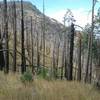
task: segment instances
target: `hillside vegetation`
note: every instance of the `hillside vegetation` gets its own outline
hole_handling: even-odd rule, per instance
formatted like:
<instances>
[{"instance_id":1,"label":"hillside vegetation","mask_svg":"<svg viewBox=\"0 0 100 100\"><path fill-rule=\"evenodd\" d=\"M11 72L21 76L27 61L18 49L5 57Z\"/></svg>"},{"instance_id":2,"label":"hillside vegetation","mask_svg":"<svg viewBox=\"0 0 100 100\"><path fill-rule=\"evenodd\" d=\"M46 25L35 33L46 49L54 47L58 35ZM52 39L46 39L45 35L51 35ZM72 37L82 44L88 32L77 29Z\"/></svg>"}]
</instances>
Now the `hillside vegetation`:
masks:
<instances>
[{"instance_id":1,"label":"hillside vegetation","mask_svg":"<svg viewBox=\"0 0 100 100\"><path fill-rule=\"evenodd\" d=\"M54 19L46 15L45 10L45 4L44 0L43 1L43 12L39 11L37 7L30 2L22 0L17 1L15 0L11 1L7 0L3 0L0 4L0 100L100 100L100 37L96 35L100 32L100 12L99 10L95 17L94 11L94 7L96 2L97 1L93 0L91 21L91 25L88 25L84 28L79 25L76 25L74 16L71 10L67 9L65 14L64 14L62 19L63 23L60 23Z\"/></svg>"},{"instance_id":2,"label":"hillside vegetation","mask_svg":"<svg viewBox=\"0 0 100 100\"><path fill-rule=\"evenodd\" d=\"M58 80L54 80L48 81L43 79L37 78L36 77L32 83L28 83L23 85L23 84L20 80L20 75L18 75L10 73L10 74L6 76L1 72L0 73L0 100L99 100L100 98L100 94L93 86L81 83L75 82L76 81L71 82Z\"/></svg>"}]
</instances>

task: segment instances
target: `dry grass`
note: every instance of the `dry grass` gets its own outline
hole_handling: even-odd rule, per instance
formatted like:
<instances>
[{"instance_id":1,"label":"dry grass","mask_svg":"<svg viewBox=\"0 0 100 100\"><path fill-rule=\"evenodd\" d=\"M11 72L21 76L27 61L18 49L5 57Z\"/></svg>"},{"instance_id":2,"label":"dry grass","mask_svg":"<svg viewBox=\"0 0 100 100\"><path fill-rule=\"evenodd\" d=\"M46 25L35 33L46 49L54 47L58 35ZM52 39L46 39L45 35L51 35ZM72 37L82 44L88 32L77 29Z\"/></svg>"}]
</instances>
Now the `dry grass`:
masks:
<instances>
[{"instance_id":1,"label":"dry grass","mask_svg":"<svg viewBox=\"0 0 100 100\"><path fill-rule=\"evenodd\" d=\"M3 73L0 73L0 100L100 100L100 95L99 91L98 91L91 86L90 85L86 85L82 83L75 82L59 81L61 80L52 81L48 81L41 79L35 79L33 83L31 83L26 86L22 84L19 77L21 76L15 74L15 75L10 73L10 74L6 76L5 77Z\"/></svg>"}]
</instances>

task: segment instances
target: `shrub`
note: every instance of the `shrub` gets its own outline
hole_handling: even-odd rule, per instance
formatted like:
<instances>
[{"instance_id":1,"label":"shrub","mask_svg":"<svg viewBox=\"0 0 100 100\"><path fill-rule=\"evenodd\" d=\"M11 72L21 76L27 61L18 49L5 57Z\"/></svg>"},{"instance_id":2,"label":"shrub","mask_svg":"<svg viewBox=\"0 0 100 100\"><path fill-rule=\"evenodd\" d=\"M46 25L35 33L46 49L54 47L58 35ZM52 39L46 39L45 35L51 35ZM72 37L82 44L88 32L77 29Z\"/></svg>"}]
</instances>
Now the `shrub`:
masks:
<instances>
[{"instance_id":1,"label":"shrub","mask_svg":"<svg viewBox=\"0 0 100 100\"><path fill-rule=\"evenodd\" d=\"M32 74L28 69L20 78L23 83L32 82L33 80L33 75Z\"/></svg>"},{"instance_id":2,"label":"shrub","mask_svg":"<svg viewBox=\"0 0 100 100\"><path fill-rule=\"evenodd\" d=\"M52 79L52 73L51 69L43 67L41 69L40 68L38 73L39 77L42 77L43 79L50 80Z\"/></svg>"}]
</instances>

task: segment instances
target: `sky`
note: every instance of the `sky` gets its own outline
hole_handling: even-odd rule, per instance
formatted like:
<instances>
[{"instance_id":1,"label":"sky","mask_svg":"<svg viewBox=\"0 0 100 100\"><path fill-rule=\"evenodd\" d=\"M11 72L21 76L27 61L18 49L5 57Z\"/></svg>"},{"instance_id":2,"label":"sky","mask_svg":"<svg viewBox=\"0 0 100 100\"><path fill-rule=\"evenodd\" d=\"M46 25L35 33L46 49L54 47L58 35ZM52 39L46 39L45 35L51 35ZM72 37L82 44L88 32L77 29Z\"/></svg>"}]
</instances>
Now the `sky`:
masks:
<instances>
[{"instance_id":1,"label":"sky","mask_svg":"<svg viewBox=\"0 0 100 100\"><path fill-rule=\"evenodd\" d=\"M83 27L88 23L91 23L91 12L92 4L92 0L44 0L45 2L45 14L50 17L55 19L62 23L65 12L66 14L67 9L71 9L72 12L76 21L76 25L77 24ZM42 9L43 4L43 0L28 0L34 4L32 5L36 5L38 9L42 11L43 7ZM99 1L95 6L95 15L97 12L97 10L100 6L99 7L100 3Z\"/></svg>"}]
</instances>

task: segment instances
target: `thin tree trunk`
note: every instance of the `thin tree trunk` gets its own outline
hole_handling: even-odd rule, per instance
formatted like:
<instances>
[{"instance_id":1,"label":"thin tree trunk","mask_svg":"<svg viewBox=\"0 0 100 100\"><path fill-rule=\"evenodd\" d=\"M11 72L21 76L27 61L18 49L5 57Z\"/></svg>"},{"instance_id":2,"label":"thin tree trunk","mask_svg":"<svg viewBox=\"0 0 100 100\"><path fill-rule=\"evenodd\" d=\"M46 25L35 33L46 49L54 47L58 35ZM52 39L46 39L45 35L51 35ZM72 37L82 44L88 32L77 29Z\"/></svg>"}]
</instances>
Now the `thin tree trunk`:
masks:
<instances>
[{"instance_id":1,"label":"thin tree trunk","mask_svg":"<svg viewBox=\"0 0 100 100\"><path fill-rule=\"evenodd\" d=\"M56 73L55 68L56 70L55 58L55 49L56 39L56 37L54 41L53 54L53 60L52 58L53 62L52 60L53 64L53 75L55 79L56 77Z\"/></svg>"},{"instance_id":2,"label":"thin tree trunk","mask_svg":"<svg viewBox=\"0 0 100 100\"><path fill-rule=\"evenodd\" d=\"M90 35L89 33L88 44L88 55L87 59L86 68L85 80L83 81L87 82L88 80L89 67L90 59L90 40L91 42L90 38L91 40Z\"/></svg>"},{"instance_id":3,"label":"thin tree trunk","mask_svg":"<svg viewBox=\"0 0 100 100\"><path fill-rule=\"evenodd\" d=\"M56 67L56 79L58 77L58 73L59 61L59 53L60 41L58 41L57 51L57 55L56 64L57 62Z\"/></svg>"},{"instance_id":4,"label":"thin tree trunk","mask_svg":"<svg viewBox=\"0 0 100 100\"><path fill-rule=\"evenodd\" d=\"M64 74L66 75L64 75L67 80L67 73L68 71L67 66L68 68L67 63L68 63L67 59L66 46L67 41L66 32L64 34L64 64L63 64L65 69L65 73ZM67 43L67 45L68 45L68 44Z\"/></svg>"},{"instance_id":5,"label":"thin tree trunk","mask_svg":"<svg viewBox=\"0 0 100 100\"><path fill-rule=\"evenodd\" d=\"M17 34L16 29L16 5L14 0L13 5L13 17L14 15L13 20L13 28L14 40L14 50L13 55L14 53L13 64L13 71L16 72L16 57L17 45L17 39L16 32Z\"/></svg>"},{"instance_id":6,"label":"thin tree trunk","mask_svg":"<svg viewBox=\"0 0 100 100\"><path fill-rule=\"evenodd\" d=\"M90 54L91 52L90 61L90 74L89 79L90 77L89 81L91 84L92 79L92 59L93 55L92 54L93 50L92 52L93 42L93 37L94 25L94 12L95 0L93 0L92 3L93 3L92 8L92 23L91 36L91 41L90 45L91 49Z\"/></svg>"},{"instance_id":7,"label":"thin tree trunk","mask_svg":"<svg viewBox=\"0 0 100 100\"><path fill-rule=\"evenodd\" d=\"M44 0L43 1L43 67L46 67L45 66L45 9ZM45 69L43 68L43 77L45 77Z\"/></svg>"},{"instance_id":8,"label":"thin tree trunk","mask_svg":"<svg viewBox=\"0 0 100 100\"><path fill-rule=\"evenodd\" d=\"M37 71L39 71L40 67L40 59L39 46L39 33L37 31Z\"/></svg>"},{"instance_id":9,"label":"thin tree trunk","mask_svg":"<svg viewBox=\"0 0 100 100\"><path fill-rule=\"evenodd\" d=\"M62 61L61 74L61 79L63 79L64 70L63 72L65 64L65 38L64 36L64 41L62 53ZM65 73L66 75L66 72Z\"/></svg>"},{"instance_id":10,"label":"thin tree trunk","mask_svg":"<svg viewBox=\"0 0 100 100\"><path fill-rule=\"evenodd\" d=\"M0 70L2 71L5 65L4 56L3 51L0 51ZM1 28L0 31L0 50L3 50L1 38Z\"/></svg>"},{"instance_id":11,"label":"thin tree trunk","mask_svg":"<svg viewBox=\"0 0 100 100\"><path fill-rule=\"evenodd\" d=\"M30 60L29 65L31 66L31 60L30 57L31 59L31 55L30 52L31 54L30 49L30 35L28 29L28 22L26 20L26 48L28 56L28 57Z\"/></svg>"},{"instance_id":12,"label":"thin tree trunk","mask_svg":"<svg viewBox=\"0 0 100 100\"><path fill-rule=\"evenodd\" d=\"M43 1L43 65L45 68L45 9L44 0Z\"/></svg>"},{"instance_id":13,"label":"thin tree trunk","mask_svg":"<svg viewBox=\"0 0 100 100\"><path fill-rule=\"evenodd\" d=\"M94 24L94 12L95 0L93 0L92 3L92 23L91 34L89 34L89 40L88 49L88 53L87 62L86 69L85 82L89 81L90 82L91 84L92 71L92 48L93 42L93 38ZM90 74L89 74L88 70L89 72L89 63L90 65ZM89 75L89 80L88 79L88 73Z\"/></svg>"},{"instance_id":14,"label":"thin tree trunk","mask_svg":"<svg viewBox=\"0 0 100 100\"><path fill-rule=\"evenodd\" d=\"M7 0L4 0L4 27L5 41L5 49L7 49L5 52L5 65L4 72L7 73L9 72L9 47L8 42L9 44L8 37L8 22L7 9Z\"/></svg>"},{"instance_id":15,"label":"thin tree trunk","mask_svg":"<svg viewBox=\"0 0 100 100\"><path fill-rule=\"evenodd\" d=\"M21 36L22 34L21 39L21 48L23 57L22 55L21 58L21 62L22 60L21 65L21 69L22 75L26 70L26 66L25 57L25 53L24 40L24 19L23 6L23 0L21 0L21 17L22 15L21 22Z\"/></svg>"},{"instance_id":16,"label":"thin tree trunk","mask_svg":"<svg viewBox=\"0 0 100 100\"><path fill-rule=\"evenodd\" d=\"M68 77L69 75L68 80L73 80L73 57L74 45L74 36L75 32L73 31L75 31L73 22L71 26L71 31L70 44L70 51L69 64L69 73Z\"/></svg>"},{"instance_id":17,"label":"thin tree trunk","mask_svg":"<svg viewBox=\"0 0 100 100\"><path fill-rule=\"evenodd\" d=\"M79 36L79 42L78 40L79 44L78 57L78 73L77 80L80 81L81 81L81 36ZM79 35L81 35L80 32Z\"/></svg>"},{"instance_id":18,"label":"thin tree trunk","mask_svg":"<svg viewBox=\"0 0 100 100\"><path fill-rule=\"evenodd\" d=\"M32 52L32 60L31 58L32 62L31 60L32 66L32 72L34 75L34 49L33 44L34 46L33 34L33 21L31 16L31 40Z\"/></svg>"}]
</instances>

